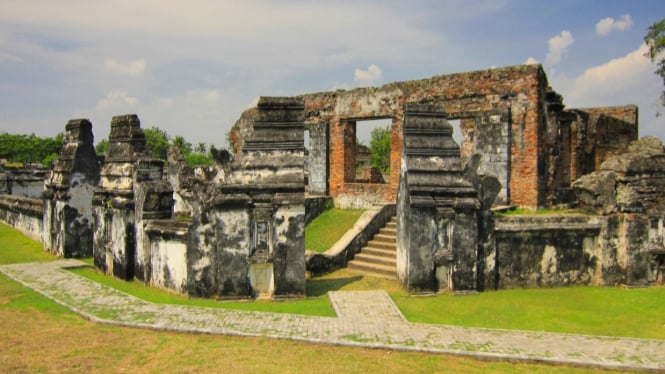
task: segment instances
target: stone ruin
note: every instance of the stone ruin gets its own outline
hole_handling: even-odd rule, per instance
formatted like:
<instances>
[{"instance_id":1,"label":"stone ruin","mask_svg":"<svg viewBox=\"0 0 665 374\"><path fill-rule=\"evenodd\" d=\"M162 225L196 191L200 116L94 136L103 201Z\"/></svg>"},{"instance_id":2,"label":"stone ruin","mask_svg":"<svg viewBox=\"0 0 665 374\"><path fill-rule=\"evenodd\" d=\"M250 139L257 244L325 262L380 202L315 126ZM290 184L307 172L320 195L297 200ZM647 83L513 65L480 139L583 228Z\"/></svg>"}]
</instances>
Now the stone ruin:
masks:
<instances>
[{"instance_id":1,"label":"stone ruin","mask_svg":"<svg viewBox=\"0 0 665 374\"><path fill-rule=\"evenodd\" d=\"M665 274L665 148L660 140L652 137L646 137L630 144L625 154L612 157L602 163L599 170L584 176L572 184L581 207L599 212L609 225L619 231L620 235L608 238L608 254L602 257L616 259L618 265L608 266L608 272L613 278L608 283L631 281L663 282Z\"/></svg>"},{"instance_id":2,"label":"stone ruin","mask_svg":"<svg viewBox=\"0 0 665 374\"><path fill-rule=\"evenodd\" d=\"M289 98L261 97L257 107L244 112L230 133L236 152L214 151L215 167L191 170L175 149L169 150L169 164L150 158L138 117L131 114L112 118L108 153L102 163L93 152L92 126L88 120L71 120L67 125L63 149L44 185L44 194L39 198L0 195L0 218L44 242L45 249L64 257L93 256L96 268L123 279L135 279L185 295L216 298L303 297L307 264L304 241L305 220L314 216L305 206L324 205L328 195L339 208L387 204L378 216L397 213L397 278L410 292L465 291L502 288L588 284L602 285L662 283L665 264L665 151L661 143L651 138L628 145L637 138L637 108L633 106L565 110L561 96L550 88L541 66L520 66L434 77L426 80L393 83L380 87L310 94ZM364 119L391 118L391 169L387 179L370 171L357 172L355 165L367 157L355 143L357 128ZM568 214L496 216L490 208L510 204L531 208L561 205L580 208L594 214ZM461 120L462 143L453 140L451 120ZM354 239L359 248L373 234L368 232ZM342 267L354 254L348 251L336 264ZM309 138L310 150L304 150L305 132Z\"/></svg>"},{"instance_id":3,"label":"stone ruin","mask_svg":"<svg viewBox=\"0 0 665 374\"><path fill-rule=\"evenodd\" d=\"M94 263L97 268L115 276L127 280L135 278L145 281L151 278L151 253L145 243L144 222L155 219L167 219L172 217L173 189L164 178L164 162L150 157L138 117L135 115L113 116L108 142L109 146L100 174L100 181L94 191L92 202L95 222L94 239Z\"/></svg>"},{"instance_id":4,"label":"stone ruin","mask_svg":"<svg viewBox=\"0 0 665 374\"><path fill-rule=\"evenodd\" d=\"M460 149L463 159L479 153L479 173L495 177L503 185L496 199L497 204L527 207L531 209L573 202L575 197L570 187L572 181L597 169L604 160L613 155L623 153L630 142L638 138L638 109L632 105L616 107L566 109L561 96L551 89L546 75L541 65L522 65L436 76L426 79L390 83L379 87L369 87L304 94L305 126L310 144L307 165L308 183L307 190L310 195L331 196L339 207L366 208L374 204L393 203L397 200L403 139L402 135L403 107L407 102L442 105L449 121L459 121L455 129L461 136ZM356 162L362 157L356 144L356 134L366 120L391 119L390 173L381 184L356 174ZM230 133L238 151L242 150L247 133L251 131L253 111L249 110L242 114Z\"/></svg>"},{"instance_id":5,"label":"stone ruin","mask_svg":"<svg viewBox=\"0 0 665 374\"><path fill-rule=\"evenodd\" d=\"M135 279L192 296L227 298L268 297L303 297L305 290L304 230L304 156L302 102L296 99L263 97L259 102L253 130L241 155L234 159L226 152L218 152L218 170L213 178L199 178L185 165L170 165L172 175L166 179L163 161L151 159L146 150L144 136L135 115L113 117L108 154L101 170L100 181L93 198L95 220L94 249L95 267L124 279ZM169 179L179 188L178 203L192 215L186 220L174 220L174 191ZM171 150L170 158L177 161L180 157Z\"/></svg>"},{"instance_id":6,"label":"stone ruin","mask_svg":"<svg viewBox=\"0 0 665 374\"><path fill-rule=\"evenodd\" d=\"M48 230L44 230L43 241L46 250L59 256L67 258L88 257L93 256L93 240L94 222L92 200L94 189L99 181L100 164L94 149L92 128L92 124L86 119L76 119L68 122L65 128L62 148L59 157L55 159L49 175L44 182L44 213L43 220L48 223Z\"/></svg>"},{"instance_id":7,"label":"stone ruin","mask_svg":"<svg viewBox=\"0 0 665 374\"><path fill-rule=\"evenodd\" d=\"M501 188L495 177L480 177L476 174L477 158L463 165L459 146L452 138L452 127L446 120L445 108L436 105L408 103L404 107L403 137L404 141L397 207L398 221L397 260L398 276L402 284L411 292L434 291L439 289L476 290L484 272L480 258L484 257L484 250L489 249L487 223L491 216L488 212Z\"/></svg>"}]
</instances>

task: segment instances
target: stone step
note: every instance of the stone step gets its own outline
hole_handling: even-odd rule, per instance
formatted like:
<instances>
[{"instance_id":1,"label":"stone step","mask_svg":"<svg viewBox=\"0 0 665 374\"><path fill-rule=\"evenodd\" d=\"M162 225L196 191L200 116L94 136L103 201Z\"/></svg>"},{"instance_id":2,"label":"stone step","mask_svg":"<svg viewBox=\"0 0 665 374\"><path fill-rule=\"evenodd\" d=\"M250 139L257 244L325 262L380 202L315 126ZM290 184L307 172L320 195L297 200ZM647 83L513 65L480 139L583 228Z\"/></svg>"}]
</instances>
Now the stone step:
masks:
<instances>
[{"instance_id":1,"label":"stone step","mask_svg":"<svg viewBox=\"0 0 665 374\"><path fill-rule=\"evenodd\" d=\"M369 264L361 262L350 261L348 264L348 268L361 272L367 275L390 279L397 279L396 272L396 267L390 266L381 265L373 264Z\"/></svg>"},{"instance_id":2,"label":"stone step","mask_svg":"<svg viewBox=\"0 0 665 374\"><path fill-rule=\"evenodd\" d=\"M390 228L386 226L387 227L382 228L379 230L379 234L382 235L392 236L396 238L397 233L396 228Z\"/></svg>"},{"instance_id":3,"label":"stone step","mask_svg":"<svg viewBox=\"0 0 665 374\"><path fill-rule=\"evenodd\" d=\"M371 241L384 242L391 243L395 243L396 239L396 236L392 235L388 235L379 233L379 234L374 235L373 240Z\"/></svg>"},{"instance_id":4,"label":"stone step","mask_svg":"<svg viewBox=\"0 0 665 374\"><path fill-rule=\"evenodd\" d=\"M377 248L390 250L395 251L396 251L396 241L391 242L387 242L371 240L366 246L367 247Z\"/></svg>"},{"instance_id":5,"label":"stone step","mask_svg":"<svg viewBox=\"0 0 665 374\"><path fill-rule=\"evenodd\" d=\"M391 258L395 259L396 257L396 249L395 247L391 248L384 248L371 246L367 246L363 248L362 249L360 253L365 253L373 256L377 256Z\"/></svg>"},{"instance_id":6,"label":"stone step","mask_svg":"<svg viewBox=\"0 0 665 374\"><path fill-rule=\"evenodd\" d=\"M370 254L365 251L362 252L355 255L353 261L375 265L384 265L394 267L396 267L396 259L394 255L391 257L382 256L378 256Z\"/></svg>"},{"instance_id":7,"label":"stone step","mask_svg":"<svg viewBox=\"0 0 665 374\"><path fill-rule=\"evenodd\" d=\"M396 240L397 232L396 217L393 217L361 250L361 252L355 255L353 260L347 263L349 268L370 276L379 277L389 279L397 279L396 272Z\"/></svg>"}]
</instances>

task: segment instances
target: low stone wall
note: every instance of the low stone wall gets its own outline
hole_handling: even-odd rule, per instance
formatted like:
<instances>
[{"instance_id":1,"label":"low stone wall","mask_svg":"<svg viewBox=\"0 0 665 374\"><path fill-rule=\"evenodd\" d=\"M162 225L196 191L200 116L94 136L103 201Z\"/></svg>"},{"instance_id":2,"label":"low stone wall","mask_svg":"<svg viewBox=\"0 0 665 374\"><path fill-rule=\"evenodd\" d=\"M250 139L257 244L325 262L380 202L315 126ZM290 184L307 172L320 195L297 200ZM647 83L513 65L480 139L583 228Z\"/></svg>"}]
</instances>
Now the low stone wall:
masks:
<instances>
[{"instance_id":1,"label":"low stone wall","mask_svg":"<svg viewBox=\"0 0 665 374\"><path fill-rule=\"evenodd\" d=\"M600 234L603 227L601 217L580 215L570 216L566 215L556 216L511 216L498 219L495 228L496 268L487 275L491 285L494 279L496 288L533 287L598 284L600 272L599 264L601 255L598 248Z\"/></svg>"},{"instance_id":2,"label":"low stone wall","mask_svg":"<svg viewBox=\"0 0 665 374\"><path fill-rule=\"evenodd\" d=\"M169 220L149 220L145 227L146 236L148 240L150 258L149 263L150 269L146 272L149 274L148 283L153 286L173 291L182 294L188 294L187 286L188 284L188 251L190 240L190 223L186 221Z\"/></svg>"},{"instance_id":3,"label":"low stone wall","mask_svg":"<svg viewBox=\"0 0 665 374\"><path fill-rule=\"evenodd\" d=\"M43 226L44 204L43 200L12 195L5 195L0 195L0 220L19 230L31 239L42 242L43 232Z\"/></svg>"},{"instance_id":4,"label":"low stone wall","mask_svg":"<svg viewBox=\"0 0 665 374\"><path fill-rule=\"evenodd\" d=\"M396 204L388 204L381 206L374 206L362 214L355 224L353 228L346 232L343 237L334 244L330 249L323 253L318 253L310 251L306 251L306 270L313 274L323 274L346 266L347 261L351 260L360 250L396 213Z\"/></svg>"},{"instance_id":5,"label":"low stone wall","mask_svg":"<svg viewBox=\"0 0 665 374\"><path fill-rule=\"evenodd\" d=\"M305 225L307 225L323 212L331 207L333 203L332 198L328 196L319 196L315 197L305 197Z\"/></svg>"},{"instance_id":6,"label":"low stone wall","mask_svg":"<svg viewBox=\"0 0 665 374\"><path fill-rule=\"evenodd\" d=\"M653 236L661 237L661 233L649 234L649 228L653 219L630 214L618 214L606 216L570 214L537 216L539 215L511 216L497 218L495 225L495 258L487 260L488 268L487 275L489 288L543 287L581 285L613 286L618 285L640 285L647 284L656 280L658 269L654 266L657 253L652 250Z\"/></svg>"},{"instance_id":7,"label":"low stone wall","mask_svg":"<svg viewBox=\"0 0 665 374\"><path fill-rule=\"evenodd\" d=\"M8 168L0 173L0 183L4 184L0 186L0 190L3 193L31 198L41 198L44 190L44 181L48 173L47 169L29 167L24 168Z\"/></svg>"}]
</instances>

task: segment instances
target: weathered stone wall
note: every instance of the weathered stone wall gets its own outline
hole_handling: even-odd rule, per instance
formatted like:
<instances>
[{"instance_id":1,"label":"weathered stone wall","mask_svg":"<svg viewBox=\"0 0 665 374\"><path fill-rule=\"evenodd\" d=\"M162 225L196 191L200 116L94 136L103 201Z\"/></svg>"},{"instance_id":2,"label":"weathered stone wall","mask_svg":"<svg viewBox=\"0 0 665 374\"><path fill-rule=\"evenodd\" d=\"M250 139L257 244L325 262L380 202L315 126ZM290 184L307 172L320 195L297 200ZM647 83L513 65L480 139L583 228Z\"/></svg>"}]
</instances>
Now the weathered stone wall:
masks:
<instances>
[{"instance_id":1,"label":"weathered stone wall","mask_svg":"<svg viewBox=\"0 0 665 374\"><path fill-rule=\"evenodd\" d=\"M528 216L510 216L498 218L496 223L495 240L496 259L495 268L488 271L488 288L543 287L581 285L641 285L653 282L660 276L658 258L659 252L653 253L654 244L663 245L663 220L632 214L613 214L608 216L592 215L567 215Z\"/></svg>"},{"instance_id":2,"label":"weathered stone wall","mask_svg":"<svg viewBox=\"0 0 665 374\"><path fill-rule=\"evenodd\" d=\"M16 168L6 168L0 176L0 183L4 183L0 188L0 192L4 191L3 193L31 198L41 198L44 190L44 182L49 170L38 167L28 166L30 167Z\"/></svg>"},{"instance_id":3,"label":"weathered stone wall","mask_svg":"<svg viewBox=\"0 0 665 374\"><path fill-rule=\"evenodd\" d=\"M146 282L153 286L173 291L182 294L188 294L189 273L188 268L188 254L191 250L191 235L189 222L170 220L159 220L155 219L148 222L145 226L146 237L143 246L149 248L150 260L150 270Z\"/></svg>"},{"instance_id":4,"label":"weathered stone wall","mask_svg":"<svg viewBox=\"0 0 665 374\"><path fill-rule=\"evenodd\" d=\"M404 106L404 142L397 210L397 270L399 280L407 290L417 292L432 292L440 289L471 290L482 289L483 277L479 277L479 257L484 256L482 244L485 240L486 233L480 232L481 227L488 226L480 222L488 216L480 213L489 209L500 190L500 185L495 178L481 178L477 173L480 157L472 157L467 165L463 165L459 147L452 138L452 127L445 119L446 112L442 106L410 103Z\"/></svg>"},{"instance_id":5,"label":"weathered stone wall","mask_svg":"<svg viewBox=\"0 0 665 374\"><path fill-rule=\"evenodd\" d=\"M622 212L631 213L642 213L656 216L665 214L665 148L659 139L651 137L646 137L630 144L626 153L607 159L600 167L599 171L584 176L573 182L573 187L577 195L580 205L585 208L598 210L604 213Z\"/></svg>"},{"instance_id":6,"label":"weathered stone wall","mask_svg":"<svg viewBox=\"0 0 665 374\"><path fill-rule=\"evenodd\" d=\"M146 147L145 137L141 128L139 118L135 115L113 116L109 138L109 146L100 175L100 181L94 192L93 201L93 210L95 218L93 253L96 267L117 277L128 280L134 278L145 281L149 272L149 255L143 245L144 241L143 219L168 218L172 212L172 191L166 182L162 180L163 168L163 161L151 159Z\"/></svg>"},{"instance_id":7,"label":"weathered stone wall","mask_svg":"<svg viewBox=\"0 0 665 374\"><path fill-rule=\"evenodd\" d=\"M496 243L496 268L488 273L488 288L543 287L578 285L601 284L600 260L602 256L600 245L600 237L603 225L599 217L561 215L563 216L520 216L499 218L496 223L495 239Z\"/></svg>"},{"instance_id":8,"label":"weathered stone wall","mask_svg":"<svg viewBox=\"0 0 665 374\"><path fill-rule=\"evenodd\" d=\"M30 238L37 241L41 242L43 234L43 225L44 204L44 200L4 194L6 195L0 195L0 220L17 229Z\"/></svg>"},{"instance_id":9,"label":"weathered stone wall","mask_svg":"<svg viewBox=\"0 0 665 374\"><path fill-rule=\"evenodd\" d=\"M328 155L329 151L328 140L329 135L328 130L328 123L322 122L309 124L306 128L309 132L309 153L307 157L308 191L310 195L328 195L328 184L327 171L329 167L329 159Z\"/></svg>"},{"instance_id":10,"label":"weathered stone wall","mask_svg":"<svg viewBox=\"0 0 665 374\"><path fill-rule=\"evenodd\" d=\"M191 183L191 178L180 180L181 186L186 186L192 213L192 245L187 254L188 278L188 294L197 296L229 298L266 297L303 297L305 289L305 259L304 238L305 216L304 130L302 101L297 99L261 97L258 107L246 120L247 127L241 139L243 146L238 146L235 157L222 157L215 177Z\"/></svg>"}]
</instances>

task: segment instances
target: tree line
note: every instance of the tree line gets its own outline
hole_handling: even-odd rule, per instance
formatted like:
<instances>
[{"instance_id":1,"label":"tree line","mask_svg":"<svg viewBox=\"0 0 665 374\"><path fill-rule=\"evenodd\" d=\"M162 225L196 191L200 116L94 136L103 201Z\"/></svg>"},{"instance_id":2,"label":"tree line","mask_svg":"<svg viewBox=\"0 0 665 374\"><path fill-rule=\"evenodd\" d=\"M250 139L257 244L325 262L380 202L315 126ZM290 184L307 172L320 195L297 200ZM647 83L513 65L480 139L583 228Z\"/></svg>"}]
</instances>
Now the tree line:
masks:
<instances>
[{"instance_id":1,"label":"tree line","mask_svg":"<svg viewBox=\"0 0 665 374\"><path fill-rule=\"evenodd\" d=\"M148 129L143 129L146 141L146 145L152 157L158 159L166 160L168 149L172 146L178 148L188 165L192 167L199 166L210 166L214 164L214 161L210 155L210 148L207 148L205 143L200 142L195 145L187 141L184 137L180 136L171 137L167 132L154 126ZM104 155L108 148L108 139L103 139L95 145L95 150L98 155Z\"/></svg>"},{"instance_id":2,"label":"tree line","mask_svg":"<svg viewBox=\"0 0 665 374\"><path fill-rule=\"evenodd\" d=\"M58 156L63 144L63 134L58 134L55 138L45 137L39 137L34 134L27 135L11 134L4 132L0 134L0 159L4 159L10 162L21 163L50 165L52 159Z\"/></svg>"},{"instance_id":3,"label":"tree line","mask_svg":"<svg viewBox=\"0 0 665 374\"><path fill-rule=\"evenodd\" d=\"M52 160L58 156L63 145L63 133L58 134L54 137L39 137L34 134L27 135L3 133L0 136L0 158L13 163L41 164L45 167L50 167ZM205 143L198 143L194 145L181 136L172 137L166 132L156 127L144 130L147 148L153 158L166 160L168 148L173 146L179 149L188 164L193 167L198 166L209 166L215 164L209 152L211 147L207 148ZM105 154L108 148L108 139L103 139L95 145L96 153L101 156Z\"/></svg>"}]
</instances>

